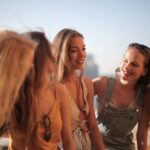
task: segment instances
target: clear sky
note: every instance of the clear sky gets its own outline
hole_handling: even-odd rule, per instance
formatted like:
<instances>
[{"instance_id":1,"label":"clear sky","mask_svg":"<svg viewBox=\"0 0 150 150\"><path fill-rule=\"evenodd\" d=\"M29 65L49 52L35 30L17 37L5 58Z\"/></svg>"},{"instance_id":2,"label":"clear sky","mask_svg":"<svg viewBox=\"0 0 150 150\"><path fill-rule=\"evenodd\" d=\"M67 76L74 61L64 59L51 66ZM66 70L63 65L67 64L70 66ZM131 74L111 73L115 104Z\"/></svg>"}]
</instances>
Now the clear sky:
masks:
<instances>
[{"instance_id":1,"label":"clear sky","mask_svg":"<svg viewBox=\"0 0 150 150\"><path fill-rule=\"evenodd\" d=\"M79 31L84 35L87 49L87 53L94 55L95 62L99 65L99 73L101 74L114 73L114 69L120 64L122 57L129 43L134 42L138 42L150 46L150 0L23 0L0 0L0 27L5 28L12 29L20 32L24 31L37 29L42 28L45 32L48 37L51 41L57 32L63 28L71 28L75 29Z\"/></svg>"}]
</instances>

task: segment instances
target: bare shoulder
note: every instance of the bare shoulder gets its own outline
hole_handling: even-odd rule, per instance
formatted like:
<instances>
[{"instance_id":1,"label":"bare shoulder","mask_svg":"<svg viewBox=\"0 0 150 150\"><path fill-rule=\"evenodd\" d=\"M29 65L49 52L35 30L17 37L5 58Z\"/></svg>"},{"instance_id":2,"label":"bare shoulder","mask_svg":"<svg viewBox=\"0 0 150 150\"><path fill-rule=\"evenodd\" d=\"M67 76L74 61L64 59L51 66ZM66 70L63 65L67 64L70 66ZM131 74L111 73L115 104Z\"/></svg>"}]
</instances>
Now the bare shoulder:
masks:
<instances>
[{"instance_id":1,"label":"bare shoulder","mask_svg":"<svg viewBox=\"0 0 150 150\"><path fill-rule=\"evenodd\" d=\"M61 83L57 82L55 83L56 85L56 90L60 93L62 93L66 91L67 89L65 85Z\"/></svg>"},{"instance_id":2,"label":"bare shoulder","mask_svg":"<svg viewBox=\"0 0 150 150\"><path fill-rule=\"evenodd\" d=\"M85 83L87 87L92 86L93 86L93 83L91 78L87 76L84 75L82 78L83 78L83 80Z\"/></svg>"},{"instance_id":3,"label":"bare shoulder","mask_svg":"<svg viewBox=\"0 0 150 150\"><path fill-rule=\"evenodd\" d=\"M99 95L103 94L103 93L105 90L106 89L109 77L107 76L101 76L97 77L91 81L93 81L94 91L94 93Z\"/></svg>"},{"instance_id":4,"label":"bare shoulder","mask_svg":"<svg viewBox=\"0 0 150 150\"><path fill-rule=\"evenodd\" d=\"M66 100L68 95L68 91L65 85L61 83L58 83L57 81L56 85L56 89L57 95L60 101L61 102L67 101Z\"/></svg>"}]
</instances>

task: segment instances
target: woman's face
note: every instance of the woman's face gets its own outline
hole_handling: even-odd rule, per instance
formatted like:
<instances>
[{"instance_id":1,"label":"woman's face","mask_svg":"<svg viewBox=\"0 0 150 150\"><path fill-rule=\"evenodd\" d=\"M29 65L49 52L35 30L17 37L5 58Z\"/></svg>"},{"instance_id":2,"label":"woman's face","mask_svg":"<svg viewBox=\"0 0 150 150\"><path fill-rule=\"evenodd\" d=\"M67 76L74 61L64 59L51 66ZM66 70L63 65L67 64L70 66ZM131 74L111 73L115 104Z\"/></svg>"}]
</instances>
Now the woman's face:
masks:
<instances>
[{"instance_id":1,"label":"woman's face","mask_svg":"<svg viewBox=\"0 0 150 150\"><path fill-rule=\"evenodd\" d=\"M83 69L86 56L86 49L84 41L85 40L81 37L76 37L72 38L72 39L69 46L68 52L68 56L70 61L70 65L71 65L73 69L78 69L82 70Z\"/></svg>"},{"instance_id":2,"label":"woman's face","mask_svg":"<svg viewBox=\"0 0 150 150\"><path fill-rule=\"evenodd\" d=\"M146 70L144 65L145 59L144 55L139 52L136 48L129 48L126 53L124 57L124 59L121 65L121 71L120 69L121 75L121 79L129 82L132 81L137 82L140 78L140 77L145 75L146 74Z\"/></svg>"}]
</instances>

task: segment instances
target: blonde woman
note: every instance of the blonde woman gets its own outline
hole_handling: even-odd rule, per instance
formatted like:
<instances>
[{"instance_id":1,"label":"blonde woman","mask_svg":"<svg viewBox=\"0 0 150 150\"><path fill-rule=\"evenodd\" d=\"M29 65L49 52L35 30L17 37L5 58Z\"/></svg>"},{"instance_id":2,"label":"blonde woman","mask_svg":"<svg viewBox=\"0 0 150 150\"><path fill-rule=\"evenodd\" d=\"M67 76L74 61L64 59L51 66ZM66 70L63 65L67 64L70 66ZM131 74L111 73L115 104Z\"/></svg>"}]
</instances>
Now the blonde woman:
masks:
<instances>
[{"instance_id":1,"label":"blonde woman","mask_svg":"<svg viewBox=\"0 0 150 150\"><path fill-rule=\"evenodd\" d=\"M14 35L17 35L17 31L16 33L15 31L3 28L0 28L0 41L6 38L7 37Z\"/></svg>"},{"instance_id":2,"label":"blonde woman","mask_svg":"<svg viewBox=\"0 0 150 150\"><path fill-rule=\"evenodd\" d=\"M0 35L1 39L0 44L0 118L1 134L3 133L3 129L6 129L8 125L10 120L10 116L18 95L18 93L23 82L32 64L33 54L34 56L34 50L35 46L33 42L21 36L13 33L8 36L6 36L6 34L4 39L3 34Z\"/></svg>"},{"instance_id":3,"label":"blonde woman","mask_svg":"<svg viewBox=\"0 0 150 150\"><path fill-rule=\"evenodd\" d=\"M29 38L36 42L36 46L35 53L33 61L33 66L30 71L24 83L21 88L18 99L13 110L11 121L10 129L11 139L12 140L9 148L12 150L17 150L15 149L24 150L26 149L31 150L57 150L60 139L60 137L62 138L63 146L65 150L75 150L73 141L71 133L71 128L70 121L69 112L66 101L67 97L66 92L66 88L62 85L55 81L52 77L55 70L55 61L51 49L51 44L47 39L44 33L35 31L36 32L31 32L24 34L28 38Z\"/></svg>"},{"instance_id":4,"label":"blonde woman","mask_svg":"<svg viewBox=\"0 0 150 150\"><path fill-rule=\"evenodd\" d=\"M60 31L59 31L55 37L52 44L53 44L55 51L56 49L57 73L57 77L58 81L62 83L67 87L68 91L69 98L68 99L68 104L70 111L71 115L71 119L72 133L73 137L76 147L77 150L91 150L94 146L95 150L103 150L104 146L97 126L96 121L93 104L93 85L91 79L84 75L83 76L84 64L86 57L86 46L84 42L84 38L82 34L75 30L71 29L64 29Z\"/></svg>"}]
</instances>

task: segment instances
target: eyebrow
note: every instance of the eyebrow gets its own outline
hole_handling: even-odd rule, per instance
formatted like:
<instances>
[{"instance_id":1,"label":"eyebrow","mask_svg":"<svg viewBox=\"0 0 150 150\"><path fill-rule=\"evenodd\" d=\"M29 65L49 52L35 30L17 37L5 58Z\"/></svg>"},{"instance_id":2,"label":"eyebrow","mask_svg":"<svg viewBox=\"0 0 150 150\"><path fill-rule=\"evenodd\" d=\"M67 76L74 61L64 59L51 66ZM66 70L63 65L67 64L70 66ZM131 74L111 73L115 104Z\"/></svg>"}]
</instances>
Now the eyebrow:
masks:
<instances>
[{"instance_id":1,"label":"eyebrow","mask_svg":"<svg viewBox=\"0 0 150 150\"><path fill-rule=\"evenodd\" d=\"M69 49L74 48L78 48L78 46L70 46ZM86 47L85 43L82 47Z\"/></svg>"}]
</instances>

